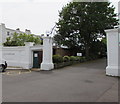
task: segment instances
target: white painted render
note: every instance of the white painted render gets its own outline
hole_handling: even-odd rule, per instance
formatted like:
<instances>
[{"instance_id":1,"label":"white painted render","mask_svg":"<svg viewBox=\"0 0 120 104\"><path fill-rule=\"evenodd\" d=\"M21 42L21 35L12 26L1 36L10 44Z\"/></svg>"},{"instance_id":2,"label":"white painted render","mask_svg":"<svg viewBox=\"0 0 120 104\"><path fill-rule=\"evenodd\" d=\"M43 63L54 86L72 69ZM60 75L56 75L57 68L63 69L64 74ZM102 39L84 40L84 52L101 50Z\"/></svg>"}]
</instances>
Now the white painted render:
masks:
<instances>
[{"instance_id":1,"label":"white painted render","mask_svg":"<svg viewBox=\"0 0 120 104\"><path fill-rule=\"evenodd\" d=\"M29 42L27 42L26 41L25 46L21 46L9 47L2 47L2 56L3 56L2 58L7 61L9 67L10 66L15 67L19 67L25 69L29 69L33 67L33 51L39 51L43 50L43 60L41 64L41 68L39 69L44 70L50 70L54 68L54 65L52 61L52 57L53 53L52 50L53 52L52 45L52 38L50 37L43 37L43 45L39 45L33 46L33 43Z\"/></svg>"},{"instance_id":2,"label":"white painted render","mask_svg":"<svg viewBox=\"0 0 120 104\"><path fill-rule=\"evenodd\" d=\"M52 38L48 36L44 37L43 38L43 60L41 64L41 70L50 70L54 68L54 65L52 61L53 50L52 47Z\"/></svg>"},{"instance_id":3,"label":"white painted render","mask_svg":"<svg viewBox=\"0 0 120 104\"><path fill-rule=\"evenodd\" d=\"M31 34L30 30L27 30L26 28L25 32L20 31L19 29L15 30L11 29L5 27L5 24L1 23L0 26L0 63L4 62L2 60L8 61L7 62L8 66L16 67L20 67L24 69L29 69L33 67L33 51L37 51L35 50L39 51L43 49L43 46L41 45L33 46L33 43L27 42L26 41L25 46L19 46L9 47L5 47L2 45L6 40L7 37L12 37L15 32L18 33L22 33ZM6 33L9 32L9 35Z\"/></svg>"},{"instance_id":4,"label":"white painted render","mask_svg":"<svg viewBox=\"0 0 120 104\"><path fill-rule=\"evenodd\" d=\"M111 30L106 30L107 36L107 62L106 73L107 75L116 76L120 76L120 51L119 40L118 36L119 38L119 29L109 29Z\"/></svg>"},{"instance_id":5,"label":"white painted render","mask_svg":"<svg viewBox=\"0 0 120 104\"><path fill-rule=\"evenodd\" d=\"M2 63L2 34L1 36L2 32L2 28L0 24L0 63Z\"/></svg>"},{"instance_id":6,"label":"white painted render","mask_svg":"<svg viewBox=\"0 0 120 104\"><path fill-rule=\"evenodd\" d=\"M114 29L106 30L107 36L107 62L106 73L107 75L116 76L120 76L120 25L119 23L119 28L118 29ZM118 3L118 18L120 19L120 0ZM120 20L119 21L120 24Z\"/></svg>"},{"instance_id":7,"label":"white painted render","mask_svg":"<svg viewBox=\"0 0 120 104\"><path fill-rule=\"evenodd\" d=\"M118 3L118 12L119 24L119 29L120 27L120 0ZM119 34L119 46L120 44L120 32Z\"/></svg>"},{"instance_id":8,"label":"white painted render","mask_svg":"<svg viewBox=\"0 0 120 104\"><path fill-rule=\"evenodd\" d=\"M2 104L2 74L0 72L0 104ZM2 63L2 35L1 35L0 36L0 63ZM0 25L0 34L1 34L1 27Z\"/></svg>"},{"instance_id":9,"label":"white painted render","mask_svg":"<svg viewBox=\"0 0 120 104\"><path fill-rule=\"evenodd\" d=\"M0 63L2 63L2 34L1 36L2 29L0 24ZM0 104L2 103L2 74L0 72Z\"/></svg>"},{"instance_id":10,"label":"white painted render","mask_svg":"<svg viewBox=\"0 0 120 104\"><path fill-rule=\"evenodd\" d=\"M26 45L24 46L10 47L3 47L3 54L2 55L4 60L6 60L8 64L8 66L19 67L23 68L24 69L29 69L33 67L33 51L36 50L42 50L42 46L41 45L39 46L33 46L33 43L29 42L28 42L24 44Z\"/></svg>"}]
</instances>

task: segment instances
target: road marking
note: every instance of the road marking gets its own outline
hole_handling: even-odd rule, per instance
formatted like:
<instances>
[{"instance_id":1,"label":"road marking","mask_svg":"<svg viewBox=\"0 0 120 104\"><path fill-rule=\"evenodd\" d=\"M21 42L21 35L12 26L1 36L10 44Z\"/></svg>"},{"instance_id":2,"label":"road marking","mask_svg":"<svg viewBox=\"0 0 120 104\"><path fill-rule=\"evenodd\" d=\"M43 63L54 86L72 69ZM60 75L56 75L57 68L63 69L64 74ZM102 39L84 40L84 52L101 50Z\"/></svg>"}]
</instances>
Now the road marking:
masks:
<instances>
[{"instance_id":1,"label":"road marking","mask_svg":"<svg viewBox=\"0 0 120 104\"><path fill-rule=\"evenodd\" d=\"M11 71L2 73L2 74L7 75L13 75L11 76L18 75L25 74L33 72L31 70L27 70L27 72L22 72L22 70L20 71Z\"/></svg>"}]
</instances>

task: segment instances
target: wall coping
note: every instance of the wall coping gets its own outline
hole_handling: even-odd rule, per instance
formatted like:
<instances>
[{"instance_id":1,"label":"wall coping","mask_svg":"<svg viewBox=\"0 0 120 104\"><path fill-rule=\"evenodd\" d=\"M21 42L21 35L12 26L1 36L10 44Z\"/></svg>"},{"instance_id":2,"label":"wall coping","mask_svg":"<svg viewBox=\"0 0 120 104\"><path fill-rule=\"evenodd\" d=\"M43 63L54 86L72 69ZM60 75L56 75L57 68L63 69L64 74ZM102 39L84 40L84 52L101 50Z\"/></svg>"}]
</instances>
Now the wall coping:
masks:
<instances>
[{"instance_id":1,"label":"wall coping","mask_svg":"<svg viewBox=\"0 0 120 104\"><path fill-rule=\"evenodd\" d=\"M41 38L45 39L43 38L51 39L53 37L49 36L44 36Z\"/></svg>"},{"instance_id":2,"label":"wall coping","mask_svg":"<svg viewBox=\"0 0 120 104\"><path fill-rule=\"evenodd\" d=\"M120 28L116 28L118 29L111 29L105 30L106 33L115 32L119 32L120 34Z\"/></svg>"}]
</instances>

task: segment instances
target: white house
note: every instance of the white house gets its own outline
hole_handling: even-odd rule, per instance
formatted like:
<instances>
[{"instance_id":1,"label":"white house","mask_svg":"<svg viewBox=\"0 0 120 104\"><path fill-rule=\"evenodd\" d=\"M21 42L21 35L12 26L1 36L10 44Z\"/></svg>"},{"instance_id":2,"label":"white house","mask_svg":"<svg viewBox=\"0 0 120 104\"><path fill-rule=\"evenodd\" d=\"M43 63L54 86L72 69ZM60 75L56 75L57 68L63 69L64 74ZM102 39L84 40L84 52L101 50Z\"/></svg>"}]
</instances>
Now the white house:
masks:
<instances>
[{"instance_id":1,"label":"white house","mask_svg":"<svg viewBox=\"0 0 120 104\"><path fill-rule=\"evenodd\" d=\"M21 29L17 28L16 30L12 29L6 27L5 24L1 23L0 26L0 33L2 36L2 40L1 40L3 44L5 42L7 37L9 37L14 36L12 35L16 32L17 33L22 33L31 34L31 31L27 29L25 29L25 32L19 30Z\"/></svg>"}]
</instances>

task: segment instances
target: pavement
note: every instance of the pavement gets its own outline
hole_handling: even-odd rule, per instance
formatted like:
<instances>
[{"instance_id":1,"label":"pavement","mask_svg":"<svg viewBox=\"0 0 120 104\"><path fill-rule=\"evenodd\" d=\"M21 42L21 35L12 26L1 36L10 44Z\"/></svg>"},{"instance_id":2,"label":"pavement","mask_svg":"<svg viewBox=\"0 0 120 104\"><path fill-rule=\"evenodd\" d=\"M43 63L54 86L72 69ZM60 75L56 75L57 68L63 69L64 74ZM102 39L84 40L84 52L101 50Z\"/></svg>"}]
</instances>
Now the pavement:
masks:
<instances>
[{"instance_id":1,"label":"pavement","mask_svg":"<svg viewBox=\"0 0 120 104\"><path fill-rule=\"evenodd\" d=\"M101 59L93 61L78 64L70 66L60 69L49 71L30 71L32 72L16 75L11 75L3 74L2 76L2 80L3 102L118 102L118 79L117 77L113 77L107 76L105 74L106 63L106 59Z\"/></svg>"}]
</instances>

